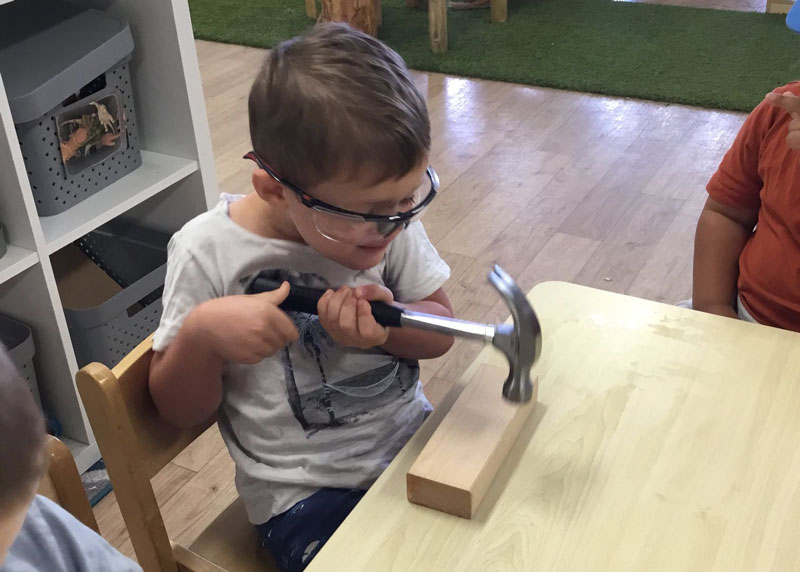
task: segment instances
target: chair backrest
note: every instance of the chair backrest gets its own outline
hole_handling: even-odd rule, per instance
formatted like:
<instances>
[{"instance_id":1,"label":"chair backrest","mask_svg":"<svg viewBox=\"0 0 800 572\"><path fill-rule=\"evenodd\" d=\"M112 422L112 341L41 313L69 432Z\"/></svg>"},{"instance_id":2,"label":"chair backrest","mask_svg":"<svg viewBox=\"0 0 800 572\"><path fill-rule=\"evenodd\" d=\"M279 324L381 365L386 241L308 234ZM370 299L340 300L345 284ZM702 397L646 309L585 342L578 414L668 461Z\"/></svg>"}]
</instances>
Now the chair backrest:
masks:
<instances>
[{"instance_id":1,"label":"chair backrest","mask_svg":"<svg viewBox=\"0 0 800 572\"><path fill-rule=\"evenodd\" d=\"M151 478L214 422L213 418L198 426L190 429L175 428L161 419L149 392L148 384L150 363L153 355L151 335L131 352L112 370L99 363L91 363L77 373L77 384L111 481L138 560L145 572L176 572L178 568L162 517L150 482Z\"/></svg>"},{"instance_id":2,"label":"chair backrest","mask_svg":"<svg viewBox=\"0 0 800 572\"><path fill-rule=\"evenodd\" d=\"M54 501L86 526L99 533L99 529L87 495L81 481L79 472L71 452L67 446L55 437L48 435L46 444L48 464L48 469L40 484L38 493Z\"/></svg>"}]
</instances>

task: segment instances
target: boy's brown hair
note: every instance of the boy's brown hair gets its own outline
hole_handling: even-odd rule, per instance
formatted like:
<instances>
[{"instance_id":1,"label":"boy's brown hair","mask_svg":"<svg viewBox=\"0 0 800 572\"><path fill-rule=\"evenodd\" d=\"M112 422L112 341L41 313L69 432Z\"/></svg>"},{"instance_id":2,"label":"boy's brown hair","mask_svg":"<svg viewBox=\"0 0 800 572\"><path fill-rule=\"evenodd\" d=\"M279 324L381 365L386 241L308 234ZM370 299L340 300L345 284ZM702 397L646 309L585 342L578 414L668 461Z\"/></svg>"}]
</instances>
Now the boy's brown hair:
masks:
<instances>
[{"instance_id":1,"label":"boy's brown hair","mask_svg":"<svg viewBox=\"0 0 800 572\"><path fill-rule=\"evenodd\" d=\"M344 24L327 23L316 26L303 35L281 43L271 50L250 91L249 102L250 135L255 152L282 177L301 187L309 189L327 180L344 177L369 176L375 183L405 176L422 162L430 150L430 124L425 101L415 85L402 58L382 42Z\"/></svg>"},{"instance_id":2,"label":"boy's brown hair","mask_svg":"<svg viewBox=\"0 0 800 572\"><path fill-rule=\"evenodd\" d=\"M0 345L0 512L7 513L17 509L29 500L43 473L45 465L44 445L46 432L42 414L27 386L12 363L1 342Z\"/></svg>"}]
</instances>

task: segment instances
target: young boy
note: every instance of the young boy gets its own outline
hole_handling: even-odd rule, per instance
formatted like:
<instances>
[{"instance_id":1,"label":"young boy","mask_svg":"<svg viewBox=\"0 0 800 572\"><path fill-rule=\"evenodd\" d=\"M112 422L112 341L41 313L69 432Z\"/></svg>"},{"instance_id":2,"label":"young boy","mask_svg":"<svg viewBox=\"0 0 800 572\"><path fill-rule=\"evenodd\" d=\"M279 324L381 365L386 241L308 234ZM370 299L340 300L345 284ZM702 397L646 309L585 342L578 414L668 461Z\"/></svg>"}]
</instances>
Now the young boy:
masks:
<instances>
[{"instance_id":1,"label":"young boy","mask_svg":"<svg viewBox=\"0 0 800 572\"><path fill-rule=\"evenodd\" d=\"M46 466L44 420L29 391L0 344L0 572L46 571L51 572L142 572L137 565L117 552L104 540L54 503L35 494Z\"/></svg>"},{"instance_id":2,"label":"young boy","mask_svg":"<svg viewBox=\"0 0 800 572\"><path fill-rule=\"evenodd\" d=\"M749 116L707 187L709 197L699 219L695 243L693 301L694 309L731 317L735 317L800 332L800 192L797 185L800 180L800 154L796 153L800 123L800 109L794 96L800 94L800 83L795 82L774 90Z\"/></svg>"},{"instance_id":3,"label":"young boy","mask_svg":"<svg viewBox=\"0 0 800 572\"><path fill-rule=\"evenodd\" d=\"M418 359L437 357L448 350L453 339L438 334L380 327L371 315L368 300L379 300L442 316L451 316L451 307L442 286L450 274L416 218L435 196L439 181L429 165L430 127L425 103L400 57L381 42L341 24L326 24L273 48L254 83L249 100L253 194L224 197L215 208L191 221L171 240L162 319L155 337L150 390L164 419L188 427L218 412L219 428L236 465L236 483L252 523L258 526L263 542L284 570L302 570L432 410L419 383ZM290 292L290 284L327 289L315 315L286 313L277 308ZM251 279L263 270L283 285L276 291L244 296Z\"/></svg>"}]
</instances>

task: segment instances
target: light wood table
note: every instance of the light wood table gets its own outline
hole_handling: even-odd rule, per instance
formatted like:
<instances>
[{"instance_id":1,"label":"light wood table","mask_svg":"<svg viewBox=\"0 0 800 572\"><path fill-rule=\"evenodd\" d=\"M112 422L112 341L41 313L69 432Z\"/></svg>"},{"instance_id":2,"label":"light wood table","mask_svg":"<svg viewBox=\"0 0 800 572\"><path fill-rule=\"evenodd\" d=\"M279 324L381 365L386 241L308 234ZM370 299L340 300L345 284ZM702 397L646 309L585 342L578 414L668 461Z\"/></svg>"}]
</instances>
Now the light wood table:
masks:
<instances>
[{"instance_id":1,"label":"light wood table","mask_svg":"<svg viewBox=\"0 0 800 572\"><path fill-rule=\"evenodd\" d=\"M539 402L473 520L466 520L407 503L405 473L458 394L458 385L398 456L316 558L307 571L489 571L769 571L800 571L800 335L564 283L543 283L529 294L544 327L543 357L534 369L541 379ZM484 351L475 362L503 363L493 351Z\"/></svg>"}]
</instances>

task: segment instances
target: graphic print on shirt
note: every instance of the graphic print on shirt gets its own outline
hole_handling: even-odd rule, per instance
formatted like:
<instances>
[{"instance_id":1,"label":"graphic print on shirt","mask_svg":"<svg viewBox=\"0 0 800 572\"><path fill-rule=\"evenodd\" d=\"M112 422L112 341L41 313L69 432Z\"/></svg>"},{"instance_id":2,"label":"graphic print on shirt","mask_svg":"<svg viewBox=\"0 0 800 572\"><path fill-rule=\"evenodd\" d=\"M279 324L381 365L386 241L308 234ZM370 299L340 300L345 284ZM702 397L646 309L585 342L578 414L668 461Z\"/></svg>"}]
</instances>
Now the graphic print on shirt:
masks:
<instances>
[{"instance_id":1,"label":"graphic print on shirt","mask_svg":"<svg viewBox=\"0 0 800 572\"><path fill-rule=\"evenodd\" d=\"M289 404L294 415L309 437L321 430L360 422L375 414L381 407L394 401L414 387L419 376L419 367L416 361L398 358L379 349L362 350L343 346L335 343L320 323L316 315L297 312L288 312L299 332L298 341L285 347L282 353L284 376ZM267 269L261 274L279 282L287 281L292 285L324 289L332 287L327 279L319 275L284 269ZM250 282L251 276L242 282Z\"/></svg>"}]
</instances>

